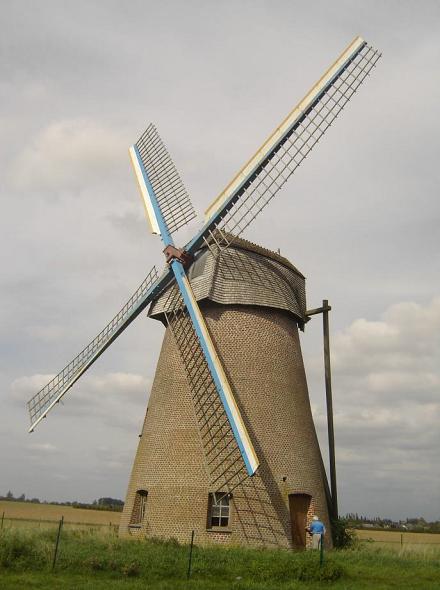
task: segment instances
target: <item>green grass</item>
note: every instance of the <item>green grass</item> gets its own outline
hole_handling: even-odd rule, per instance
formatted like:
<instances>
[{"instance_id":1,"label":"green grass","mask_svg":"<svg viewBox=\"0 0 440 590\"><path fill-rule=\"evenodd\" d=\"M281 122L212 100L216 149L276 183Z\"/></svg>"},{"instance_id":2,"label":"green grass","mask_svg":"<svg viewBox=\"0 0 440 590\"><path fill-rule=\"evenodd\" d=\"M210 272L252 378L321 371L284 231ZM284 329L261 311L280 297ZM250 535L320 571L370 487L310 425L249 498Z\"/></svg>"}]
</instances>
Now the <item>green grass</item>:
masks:
<instances>
[{"instance_id":1,"label":"green grass","mask_svg":"<svg viewBox=\"0 0 440 590\"><path fill-rule=\"evenodd\" d=\"M429 556L408 553L401 555L393 551L362 544L355 550L326 552L324 567L319 568L319 554L315 552L294 553L286 551L258 550L242 548L194 547L193 570L191 581L186 579L188 560L188 547L171 542L122 540L110 535L104 536L85 531L63 531L56 569L53 573L51 567L56 532L52 530L7 529L0 532L0 587L4 590L11 588L42 589L136 589L167 590L183 588L190 590L202 589L223 590L287 590L325 588L350 590L355 588L440 590L440 551Z\"/></svg>"}]
</instances>

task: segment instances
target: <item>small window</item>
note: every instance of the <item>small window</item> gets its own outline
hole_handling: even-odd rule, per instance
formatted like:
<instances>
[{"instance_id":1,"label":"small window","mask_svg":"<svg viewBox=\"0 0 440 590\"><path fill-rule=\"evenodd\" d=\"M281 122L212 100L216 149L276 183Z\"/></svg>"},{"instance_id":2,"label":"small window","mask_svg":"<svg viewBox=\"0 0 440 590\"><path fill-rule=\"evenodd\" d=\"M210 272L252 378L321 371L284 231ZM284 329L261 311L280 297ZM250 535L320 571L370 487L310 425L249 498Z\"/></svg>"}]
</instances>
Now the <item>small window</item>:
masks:
<instances>
[{"instance_id":1,"label":"small window","mask_svg":"<svg viewBox=\"0 0 440 590\"><path fill-rule=\"evenodd\" d=\"M204 273L208 252L209 251L205 250L204 251L197 253L188 273L190 280L200 276Z\"/></svg>"},{"instance_id":2,"label":"small window","mask_svg":"<svg viewBox=\"0 0 440 590\"><path fill-rule=\"evenodd\" d=\"M146 511L148 492L145 490L138 490L136 493L133 509L131 521L130 525L141 525L144 519Z\"/></svg>"},{"instance_id":3,"label":"small window","mask_svg":"<svg viewBox=\"0 0 440 590\"><path fill-rule=\"evenodd\" d=\"M228 527L230 519L230 494L223 492L218 492L210 494L209 499L208 522L208 528L215 527Z\"/></svg>"}]
</instances>

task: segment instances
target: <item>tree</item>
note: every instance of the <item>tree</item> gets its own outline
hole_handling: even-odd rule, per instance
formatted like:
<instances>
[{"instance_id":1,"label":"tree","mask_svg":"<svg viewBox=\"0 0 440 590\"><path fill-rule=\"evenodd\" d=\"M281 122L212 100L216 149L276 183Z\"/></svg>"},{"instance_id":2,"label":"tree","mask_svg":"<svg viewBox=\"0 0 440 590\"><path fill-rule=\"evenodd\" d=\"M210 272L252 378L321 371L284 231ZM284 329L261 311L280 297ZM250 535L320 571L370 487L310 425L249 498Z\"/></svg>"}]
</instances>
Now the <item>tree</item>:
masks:
<instances>
[{"instance_id":1,"label":"tree","mask_svg":"<svg viewBox=\"0 0 440 590\"><path fill-rule=\"evenodd\" d=\"M124 504L123 500L116 499L109 497L102 497L104 498L99 498L97 502L99 506L123 506Z\"/></svg>"}]
</instances>

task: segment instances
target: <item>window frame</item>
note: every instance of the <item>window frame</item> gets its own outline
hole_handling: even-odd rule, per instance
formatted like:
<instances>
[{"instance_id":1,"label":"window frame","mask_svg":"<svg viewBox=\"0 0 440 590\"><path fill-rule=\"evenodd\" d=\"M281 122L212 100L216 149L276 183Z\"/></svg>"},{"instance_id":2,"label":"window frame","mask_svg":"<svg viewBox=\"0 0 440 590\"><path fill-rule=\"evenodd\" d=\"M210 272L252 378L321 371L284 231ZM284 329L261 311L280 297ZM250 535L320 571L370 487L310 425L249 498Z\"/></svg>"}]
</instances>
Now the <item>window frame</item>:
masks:
<instances>
[{"instance_id":1,"label":"window frame","mask_svg":"<svg viewBox=\"0 0 440 590\"><path fill-rule=\"evenodd\" d=\"M145 518L147 508L148 496L148 491L144 489L138 489L136 491L132 511L132 513L129 526L134 527L141 527Z\"/></svg>"},{"instance_id":2,"label":"window frame","mask_svg":"<svg viewBox=\"0 0 440 590\"><path fill-rule=\"evenodd\" d=\"M222 531L228 530L230 528L231 520L231 503L232 495L225 492L218 491L220 492L212 492L209 494L208 503L207 528ZM221 521L225 521L223 525Z\"/></svg>"},{"instance_id":3,"label":"window frame","mask_svg":"<svg viewBox=\"0 0 440 590\"><path fill-rule=\"evenodd\" d=\"M208 257L208 249L195 253L194 260L188 271L188 276L190 280L203 276L205 270Z\"/></svg>"}]
</instances>

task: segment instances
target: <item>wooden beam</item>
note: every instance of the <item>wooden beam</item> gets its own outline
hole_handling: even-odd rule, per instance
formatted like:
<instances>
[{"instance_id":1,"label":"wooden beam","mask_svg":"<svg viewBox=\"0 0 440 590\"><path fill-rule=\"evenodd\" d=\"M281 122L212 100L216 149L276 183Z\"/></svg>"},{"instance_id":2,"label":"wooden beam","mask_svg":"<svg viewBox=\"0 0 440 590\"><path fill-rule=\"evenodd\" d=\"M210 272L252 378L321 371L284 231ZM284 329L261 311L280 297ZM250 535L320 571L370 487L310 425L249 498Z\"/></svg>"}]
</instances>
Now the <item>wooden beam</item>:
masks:
<instances>
[{"instance_id":1,"label":"wooden beam","mask_svg":"<svg viewBox=\"0 0 440 590\"><path fill-rule=\"evenodd\" d=\"M329 324L329 312L332 308L328 305L328 300L323 300L323 304L321 308L316 308L306 311L306 317L308 317L322 313L323 317L324 360L327 418L329 454L330 480L330 486L332 502L332 517L338 518L337 482L336 477L335 443L334 436L333 409L331 375L330 347Z\"/></svg>"},{"instance_id":2,"label":"wooden beam","mask_svg":"<svg viewBox=\"0 0 440 590\"><path fill-rule=\"evenodd\" d=\"M325 383L326 394L327 416L329 451L330 479L330 483L333 506L333 517L338 519L338 509L337 490L336 471L335 448L333 414L332 390L331 375L330 349L329 326L329 320L328 313L330 309L327 300L323 300L323 326L324 348Z\"/></svg>"}]
</instances>

